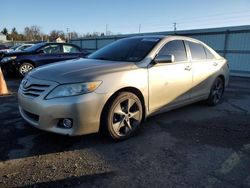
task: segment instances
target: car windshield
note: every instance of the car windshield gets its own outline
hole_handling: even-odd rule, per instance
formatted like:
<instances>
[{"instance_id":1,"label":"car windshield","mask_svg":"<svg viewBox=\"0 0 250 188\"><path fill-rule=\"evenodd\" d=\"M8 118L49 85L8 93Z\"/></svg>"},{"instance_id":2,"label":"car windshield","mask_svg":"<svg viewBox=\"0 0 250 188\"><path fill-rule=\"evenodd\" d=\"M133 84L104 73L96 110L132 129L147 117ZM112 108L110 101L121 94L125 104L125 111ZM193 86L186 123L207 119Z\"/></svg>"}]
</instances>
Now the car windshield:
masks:
<instances>
[{"instance_id":1,"label":"car windshield","mask_svg":"<svg viewBox=\"0 0 250 188\"><path fill-rule=\"evenodd\" d=\"M108 45L101 49L95 52L88 56L89 59L97 59L115 61L123 61L134 62L138 62L145 58L147 54L151 51L154 46L159 42L161 38L153 37L142 37L138 38L131 38L121 39Z\"/></svg>"},{"instance_id":2,"label":"car windshield","mask_svg":"<svg viewBox=\"0 0 250 188\"><path fill-rule=\"evenodd\" d=\"M44 45L44 43L37 43L39 44L35 44L23 50L26 51L30 51L28 52L32 51L35 51Z\"/></svg>"},{"instance_id":3,"label":"car windshield","mask_svg":"<svg viewBox=\"0 0 250 188\"><path fill-rule=\"evenodd\" d=\"M11 47L11 49L15 50L22 45L19 45Z\"/></svg>"}]
</instances>

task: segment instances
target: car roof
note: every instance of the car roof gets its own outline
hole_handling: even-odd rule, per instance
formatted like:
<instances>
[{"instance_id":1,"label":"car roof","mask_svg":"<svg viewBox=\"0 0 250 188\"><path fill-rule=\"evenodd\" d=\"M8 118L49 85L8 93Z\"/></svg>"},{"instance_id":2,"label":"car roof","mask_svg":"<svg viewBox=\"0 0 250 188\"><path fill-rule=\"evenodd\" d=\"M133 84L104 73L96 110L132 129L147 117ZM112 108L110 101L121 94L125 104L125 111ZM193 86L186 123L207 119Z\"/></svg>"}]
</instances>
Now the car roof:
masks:
<instances>
[{"instance_id":1,"label":"car roof","mask_svg":"<svg viewBox=\"0 0 250 188\"><path fill-rule=\"evenodd\" d=\"M161 39L165 37L164 35L138 35L140 36L127 37L130 38L139 38L137 39L146 38L156 38Z\"/></svg>"},{"instance_id":2,"label":"car roof","mask_svg":"<svg viewBox=\"0 0 250 188\"><path fill-rule=\"evenodd\" d=\"M62 44L69 45L73 45L76 46L74 44L70 43L65 43L51 42L41 42L40 44L45 44L43 45L48 44ZM40 43L36 43L38 44Z\"/></svg>"},{"instance_id":3,"label":"car roof","mask_svg":"<svg viewBox=\"0 0 250 188\"><path fill-rule=\"evenodd\" d=\"M179 40L184 40L196 42L202 42L196 39L184 36L178 35L137 35L139 36L127 37L130 38L139 38L137 39L144 38L150 38L165 39L170 39L168 38Z\"/></svg>"}]
</instances>

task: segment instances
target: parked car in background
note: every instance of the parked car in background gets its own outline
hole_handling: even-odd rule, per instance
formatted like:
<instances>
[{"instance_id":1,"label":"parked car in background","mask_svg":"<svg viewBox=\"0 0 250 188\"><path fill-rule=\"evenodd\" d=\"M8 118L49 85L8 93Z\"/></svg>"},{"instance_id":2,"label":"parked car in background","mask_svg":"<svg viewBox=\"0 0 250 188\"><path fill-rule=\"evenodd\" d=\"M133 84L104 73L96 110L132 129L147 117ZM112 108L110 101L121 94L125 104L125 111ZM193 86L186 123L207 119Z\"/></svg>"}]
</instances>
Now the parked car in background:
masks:
<instances>
[{"instance_id":1,"label":"parked car in background","mask_svg":"<svg viewBox=\"0 0 250 188\"><path fill-rule=\"evenodd\" d=\"M66 135L80 135L98 132L100 130L106 130L111 137L116 140L122 140L130 137L136 134L140 127L141 123L146 117L199 101L205 100L208 105L215 105L220 102L225 88L228 84L229 72L227 61L208 46L199 40L178 36L140 36L119 40L97 51L90 55L85 59L81 59L61 62L38 68L28 74L22 82L18 92L19 107L21 115L28 123L40 129Z\"/></svg>"},{"instance_id":2,"label":"parked car in background","mask_svg":"<svg viewBox=\"0 0 250 188\"><path fill-rule=\"evenodd\" d=\"M8 74L18 74L22 76L24 76L30 71L36 67L60 61L84 57L89 54L88 53L88 52L75 45L66 43L39 43L25 49L26 50L20 51L16 51L4 54L4 55L1 61L1 66L3 71Z\"/></svg>"},{"instance_id":3,"label":"parked car in background","mask_svg":"<svg viewBox=\"0 0 250 188\"><path fill-rule=\"evenodd\" d=\"M33 46L35 44L22 44L20 45L14 46L9 49L11 50L7 52L19 51L22 51L29 47Z\"/></svg>"},{"instance_id":4,"label":"parked car in background","mask_svg":"<svg viewBox=\"0 0 250 188\"><path fill-rule=\"evenodd\" d=\"M8 52L10 49L10 48L4 45L0 44L0 61L2 57L3 57L4 53Z\"/></svg>"},{"instance_id":5,"label":"parked car in background","mask_svg":"<svg viewBox=\"0 0 250 188\"><path fill-rule=\"evenodd\" d=\"M0 44L0 52L7 52L10 48L2 44Z\"/></svg>"}]
</instances>

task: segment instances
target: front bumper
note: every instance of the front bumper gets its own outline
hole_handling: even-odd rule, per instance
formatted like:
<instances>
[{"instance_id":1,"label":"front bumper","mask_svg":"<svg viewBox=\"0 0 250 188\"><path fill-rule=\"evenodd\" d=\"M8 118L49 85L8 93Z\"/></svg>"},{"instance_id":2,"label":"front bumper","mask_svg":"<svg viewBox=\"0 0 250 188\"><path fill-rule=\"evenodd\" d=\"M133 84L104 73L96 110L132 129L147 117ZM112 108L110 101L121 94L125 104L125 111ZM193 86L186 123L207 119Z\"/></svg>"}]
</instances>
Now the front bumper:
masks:
<instances>
[{"instance_id":1,"label":"front bumper","mask_svg":"<svg viewBox=\"0 0 250 188\"><path fill-rule=\"evenodd\" d=\"M10 60L12 61L4 62L0 62L0 64L1 68L8 72L10 72L14 73L18 72L18 63L14 60Z\"/></svg>"},{"instance_id":2,"label":"front bumper","mask_svg":"<svg viewBox=\"0 0 250 188\"><path fill-rule=\"evenodd\" d=\"M44 98L50 90L42 95L35 98L31 98L26 96L20 88L18 94L19 108L21 116L30 124L37 128L47 131L71 136L95 133L99 131L100 119L102 110L107 98L105 94L98 94L94 92L82 95L69 97L51 99L46 101ZM69 129L64 128L58 125L60 120L65 118L69 118L73 120L73 127Z\"/></svg>"}]
</instances>

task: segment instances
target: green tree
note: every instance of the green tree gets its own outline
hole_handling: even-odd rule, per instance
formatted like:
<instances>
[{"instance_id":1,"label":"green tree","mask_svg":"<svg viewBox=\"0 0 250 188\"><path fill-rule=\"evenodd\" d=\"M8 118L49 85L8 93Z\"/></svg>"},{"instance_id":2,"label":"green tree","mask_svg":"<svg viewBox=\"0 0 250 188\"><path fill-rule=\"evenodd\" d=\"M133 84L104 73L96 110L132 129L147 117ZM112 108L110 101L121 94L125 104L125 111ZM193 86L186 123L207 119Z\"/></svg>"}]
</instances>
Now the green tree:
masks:
<instances>
[{"instance_id":1,"label":"green tree","mask_svg":"<svg viewBox=\"0 0 250 188\"><path fill-rule=\"evenodd\" d=\"M2 29L4 30L1 31L1 33L7 36L8 34L8 29L6 27Z\"/></svg>"}]
</instances>

